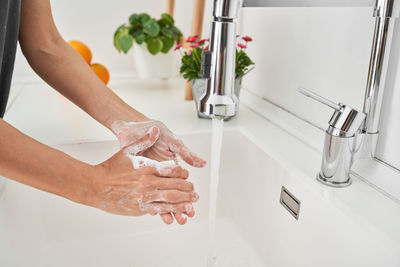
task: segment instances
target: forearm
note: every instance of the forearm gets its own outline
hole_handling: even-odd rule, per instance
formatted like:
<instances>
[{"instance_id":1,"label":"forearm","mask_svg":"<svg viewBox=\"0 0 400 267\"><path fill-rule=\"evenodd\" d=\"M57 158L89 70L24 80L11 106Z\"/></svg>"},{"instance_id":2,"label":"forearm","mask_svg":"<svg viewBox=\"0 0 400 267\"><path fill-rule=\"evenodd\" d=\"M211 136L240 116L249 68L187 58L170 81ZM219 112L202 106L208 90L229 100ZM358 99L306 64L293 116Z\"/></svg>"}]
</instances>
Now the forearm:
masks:
<instances>
[{"instance_id":1,"label":"forearm","mask_svg":"<svg viewBox=\"0 0 400 267\"><path fill-rule=\"evenodd\" d=\"M90 174L93 168L93 166L84 163L70 157L60 151L51 148L40 143L25 135L0 118L0 131L1 135L0 142L0 175L24 184L52 193L68 198L76 202L83 203L89 203L92 201L86 198L91 195L88 191L91 187L91 179Z\"/></svg>"},{"instance_id":2,"label":"forearm","mask_svg":"<svg viewBox=\"0 0 400 267\"><path fill-rule=\"evenodd\" d=\"M115 120L136 121L147 120L145 116L128 105L121 99L101 81L76 51L60 38L57 42L49 44L43 49L24 49L26 55L33 69L51 86L78 106L103 125L109 128Z\"/></svg>"},{"instance_id":3,"label":"forearm","mask_svg":"<svg viewBox=\"0 0 400 267\"><path fill-rule=\"evenodd\" d=\"M51 12L50 0L23 0L21 7L21 14L19 40L22 50L28 61L36 73L40 76L50 85L85 111L91 116L102 124L109 128L112 123L116 120L137 121L146 120L145 116L132 108L123 101L102 82L78 53L66 43L60 35L54 23Z\"/></svg>"}]
</instances>

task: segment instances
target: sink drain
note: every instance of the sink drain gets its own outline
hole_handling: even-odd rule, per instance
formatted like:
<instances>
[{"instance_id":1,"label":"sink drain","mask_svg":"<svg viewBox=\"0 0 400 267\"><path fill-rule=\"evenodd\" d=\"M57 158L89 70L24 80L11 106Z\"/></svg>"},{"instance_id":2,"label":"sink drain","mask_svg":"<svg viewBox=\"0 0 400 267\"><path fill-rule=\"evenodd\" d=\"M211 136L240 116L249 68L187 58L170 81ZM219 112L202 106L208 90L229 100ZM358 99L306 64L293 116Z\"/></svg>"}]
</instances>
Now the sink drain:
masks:
<instances>
[{"instance_id":1,"label":"sink drain","mask_svg":"<svg viewBox=\"0 0 400 267\"><path fill-rule=\"evenodd\" d=\"M298 199L283 186L282 186L280 198L280 202L285 209L298 221L300 209L301 203Z\"/></svg>"}]
</instances>

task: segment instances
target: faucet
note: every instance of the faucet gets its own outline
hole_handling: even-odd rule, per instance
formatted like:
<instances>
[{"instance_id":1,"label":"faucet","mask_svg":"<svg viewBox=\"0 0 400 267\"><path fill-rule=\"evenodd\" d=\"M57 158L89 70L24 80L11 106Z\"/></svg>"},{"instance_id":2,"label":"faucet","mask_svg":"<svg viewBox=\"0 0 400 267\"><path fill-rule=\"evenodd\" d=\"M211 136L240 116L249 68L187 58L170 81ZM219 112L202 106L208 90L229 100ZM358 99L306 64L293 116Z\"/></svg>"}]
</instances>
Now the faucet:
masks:
<instances>
[{"instance_id":1,"label":"faucet","mask_svg":"<svg viewBox=\"0 0 400 267\"><path fill-rule=\"evenodd\" d=\"M300 87L297 91L325 105L334 109L334 113L329 121L329 126L325 133L325 137L321 170L317 176L317 179L324 184L335 187L345 187L351 184L350 170L354 160L354 156L359 149L357 142L357 137L360 132L360 128L365 122L366 114L355 109L347 105L340 103L335 103L307 89Z\"/></svg>"},{"instance_id":2,"label":"faucet","mask_svg":"<svg viewBox=\"0 0 400 267\"><path fill-rule=\"evenodd\" d=\"M358 158L374 158L377 140L379 133L378 125L383 93L384 88L393 29L393 19L398 17L400 0L214 0L213 17L210 50L202 53L202 76L207 79L206 91L200 99L198 107L200 112L212 117L221 118L233 117L237 114L239 101L234 91L236 49L236 29L239 12L242 7L374 7L375 26L366 90L362 112L344 104L332 102L304 88L299 88L300 92L334 109L334 114L329 122L329 126L326 132L321 170L317 177L319 181L327 185L337 187L344 187L351 184L350 172L353 161Z\"/></svg>"}]
</instances>

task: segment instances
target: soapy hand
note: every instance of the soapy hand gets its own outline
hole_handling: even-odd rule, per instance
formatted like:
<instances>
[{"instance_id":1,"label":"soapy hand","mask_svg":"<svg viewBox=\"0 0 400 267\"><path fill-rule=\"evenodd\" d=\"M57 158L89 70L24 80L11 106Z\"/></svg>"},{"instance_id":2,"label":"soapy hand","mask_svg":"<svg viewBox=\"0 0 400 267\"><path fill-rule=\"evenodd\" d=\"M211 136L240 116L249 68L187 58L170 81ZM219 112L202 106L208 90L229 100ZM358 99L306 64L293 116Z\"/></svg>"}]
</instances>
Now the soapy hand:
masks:
<instances>
[{"instance_id":1,"label":"soapy hand","mask_svg":"<svg viewBox=\"0 0 400 267\"><path fill-rule=\"evenodd\" d=\"M144 152L144 156L159 161L173 160L177 156L181 157L185 162L194 167L202 167L207 163L186 147L181 140L177 137L162 123L158 121L130 122L116 121L110 126L117 137L122 148L129 145L145 134L151 127L156 126L160 129L160 135L155 145Z\"/></svg>"},{"instance_id":2,"label":"soapy hand","mask_svg":"<svg viewBox=\"0 0 400 267\"><path fill-rule=\"evenodd\" d=\"M142 153L154 145L159 136L159 129L156 127L151 127L144 136L120 151L108 160L94 167L97 175L92 182L93 186L93 195L90 199L89 204L96 207L111 213L124 215L139 216L146 214L154 215L174 212L182 214L186 213L190 218L195 214L191 203L197 201L198 196L193 190L193 184L185 180L188 176L188 172L179 166L172 164L159 164L159 162L143 157Z\"/></svg>"},{"instance_id":3,"label":"soapy hand","mask_svg":"<svg viewBox=\"0 0 400 267\"><path fill-rule=\"evenodd\" d=\"M196 167L203 167L206 163L206 162L188 149L179 138L178 138L162 123L158 121L132 122L116 121L111 126L112 130L119 140L121 147L127 146L139 138L153 126L157 126L161 131L160 135L157 141L153 146L143 153L147 157L157 161L176 160L176 156L179 156L190 165ZM191 215L178 212L174 214L175 218L180 224L184 224L186 221L185 215ZM171 214L168 213L160 215L166 224L170 224L173 222L173 218Z\"/></svg>"}]
</instances>

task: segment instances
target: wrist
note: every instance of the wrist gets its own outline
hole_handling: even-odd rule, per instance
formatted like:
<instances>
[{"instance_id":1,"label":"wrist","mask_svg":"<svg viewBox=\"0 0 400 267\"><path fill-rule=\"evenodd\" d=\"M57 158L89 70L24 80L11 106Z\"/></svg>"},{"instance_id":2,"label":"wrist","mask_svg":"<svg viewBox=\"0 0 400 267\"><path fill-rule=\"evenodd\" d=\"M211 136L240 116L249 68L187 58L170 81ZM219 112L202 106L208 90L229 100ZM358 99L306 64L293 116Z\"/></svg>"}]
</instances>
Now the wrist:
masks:
<instances>
[{"instance_id":1,"label":"wrist","mask_svg":"<svg viewBox=\"0 0 400 267\"><path fill-rule=\"evenodd\" d=\"M94 206L96 202L96 196L94 184L94 180L96 176L96 170L95 166L88 164L84 163L80 163L75 169L76 171L75 175L71 179L70 188L69 192L65 197L75 202L86 205L90 206Z\"/></svg>"},{"instance_id":2,"label":"wrist","mask_svg":"<svg viewBox=\"0 0 400 267\"><path fill-rule=\"evenodd\" d=\"M134 122L138 122L149 121L150 119L143 114L136 110L130 107L129 110L125 110L120 112L113 112L109 115L104 124L108 129L112 130L111 125L116 121Z\"/></svg>"}]
</instances>

